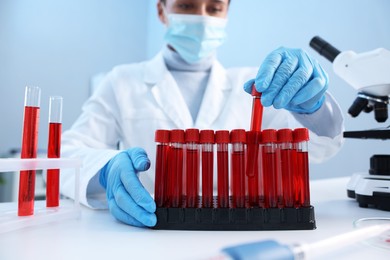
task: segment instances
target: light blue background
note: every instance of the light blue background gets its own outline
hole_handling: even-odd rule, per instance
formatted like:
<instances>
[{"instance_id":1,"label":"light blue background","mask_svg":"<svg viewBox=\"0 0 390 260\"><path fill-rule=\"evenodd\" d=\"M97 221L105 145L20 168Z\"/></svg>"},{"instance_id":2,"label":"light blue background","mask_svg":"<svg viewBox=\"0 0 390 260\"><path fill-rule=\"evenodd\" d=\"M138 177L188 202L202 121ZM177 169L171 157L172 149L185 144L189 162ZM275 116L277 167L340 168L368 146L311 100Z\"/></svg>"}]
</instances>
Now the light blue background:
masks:
<instances>
[{"instance_id":1,"label":"light blue background","mask_svg":"<svg viewBox=\"0 0 390 260\"><path fill-rule=\"evenodd\" d=\"M0 0L0 115L1 121L0 154L6 155L10 149L20 147L23 113L24 85L36 85L42 87L41 120L39 132L39 147L45 150L47 141L47 120L48 101L50 95L60 95L64 97L63 128L68 129L81 111L81 106L88 96L91 77L98 73L107 71L117 64L141 61L154 56L161 48L164 29L156 17L156 0ZM364 52L380 47L390 49L390 1L384 0L271 0L232 0L228 29L229 38L225 45L220 48L218 56L225 66L259 66L268 53L281 45L289 47L306 49L313 57L317 58L330 75L330 85L329 89L338 100L345 114L347 130L360 130L388 125L376 123L372 114L351 118L346 112L356 95L355 91L334 74L330 63L311 49L308 44L313 36L319 35L341 50L353 50L357 52ZM311 165L311 178L320 178L349 175L357 171L367 171L370 156L375 153L389 153L388 143L384 141L346 139L345 145L339 154L322 165Z\"/></svg>"}]
</instances>

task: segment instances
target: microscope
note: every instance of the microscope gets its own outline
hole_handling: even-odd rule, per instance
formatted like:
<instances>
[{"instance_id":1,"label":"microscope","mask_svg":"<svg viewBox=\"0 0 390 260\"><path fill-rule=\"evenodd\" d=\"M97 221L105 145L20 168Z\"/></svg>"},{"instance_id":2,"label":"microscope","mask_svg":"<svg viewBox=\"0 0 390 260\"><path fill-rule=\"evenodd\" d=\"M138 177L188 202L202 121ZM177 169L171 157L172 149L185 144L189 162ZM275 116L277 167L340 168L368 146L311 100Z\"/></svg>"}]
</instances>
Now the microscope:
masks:
<instances>
[{"instance_id":1,"label":"microscope","mask_svg":"<svg viewBox=\"0 0 390 260\"><path fill-rule=\"evenodd\" d=\"M376 121L382 123L388 119L388 109L390 90L390 51L384 48L380 48L370 51L362 53L356 53L352 51L340 51L319 36L315 36L310 42L310 46L333 64L333 69L336 75L337 75L358 91L357 97L347 112L353 117L357 117L362 111L368 113L373 111ZM371 207L383 210L390 211L390 155L376 154L370 158L370 168L368 174L357 173L353 174L347 186L347 196L356 200L360 207ZM345 131L342 135L346 138L379 139L390 139L390 130L388 126L387 128L359 131Z\"/></svg>"}]
</instances>

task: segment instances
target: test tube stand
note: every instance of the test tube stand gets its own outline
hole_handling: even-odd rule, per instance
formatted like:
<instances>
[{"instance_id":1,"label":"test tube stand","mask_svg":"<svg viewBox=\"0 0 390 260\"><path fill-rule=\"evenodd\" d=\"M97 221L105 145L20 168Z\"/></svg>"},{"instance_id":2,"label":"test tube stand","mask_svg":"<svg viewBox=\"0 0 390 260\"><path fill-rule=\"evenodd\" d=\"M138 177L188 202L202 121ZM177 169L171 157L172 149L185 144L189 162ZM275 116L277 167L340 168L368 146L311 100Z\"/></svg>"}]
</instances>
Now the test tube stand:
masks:
<instances>
[{"instance_id":1,"label":"test tube stand","mask_svg":"<svg viewBox=\"0 0 390 260\"><path fill-rule=\"evenodd\" d=\"M202 207L192 208L176 208L158 207L156 211L157 223L154 229L175 230L231 230L229 231L239 230L312 230L316 228L314 212L314 206L309 207L291 208L267 208L257 207L235 208L231 207L227 208L219 208L215 207L209 208ZM214 205L216 205L217 198L214 196Z\"/></svg>"},{"instance_id":2,"label":"test tube stand","mask_svg":"<svg viewBox=\"0 0 390 260\"><path fill-rule=\"evenodd\" d=\"M62 158L48 159L44 158L30 159L4 158L6 159L0 159L0 172L13 172L18 175L20 170L37 170L58 169L73 168L75 176L75 185L74 190L75 198L73 203L66 202L66 200L61 200L59 207L48 208L44 205L38 206L36 202L34 204L34 214L30 216L17 216L17 203L3 203L7 206L5 210L0 211L0 234L11 231L27 227L44 224L56 221L60 221L68 219L76 219L80 217L81 213L79 199L79 179L81 163L79 159ZM60 174L72 174L71 171L69 172Z\"/></svg>"}]
</instances>

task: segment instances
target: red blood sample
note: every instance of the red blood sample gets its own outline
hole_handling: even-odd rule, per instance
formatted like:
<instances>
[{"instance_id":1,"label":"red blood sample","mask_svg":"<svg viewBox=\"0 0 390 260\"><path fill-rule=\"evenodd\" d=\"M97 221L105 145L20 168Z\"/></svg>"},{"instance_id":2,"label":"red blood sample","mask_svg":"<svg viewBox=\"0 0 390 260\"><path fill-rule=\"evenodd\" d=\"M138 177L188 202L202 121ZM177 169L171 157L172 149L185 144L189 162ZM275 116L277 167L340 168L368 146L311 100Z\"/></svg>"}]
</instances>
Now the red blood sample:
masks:
<instances>
[{"instance_id":1,"label":"red blood sample","mask_svg":"<svg viewBox=\"0 0 390 260\"><path fill-rule=\"evenodd\" d=\"M49 104L49 132L48 147L47 158L60 158L61 146L62 120L62 106L63 100L61 96L51 96ZM48 169L47 172L46 195L46 207L58 207L60 194L59 193L59 179L60 169Z\"/></svg>"},{"instance_id":2,"label":"red blood sample","mask_svg":"<svg viewBox=\"0 0 390 260\"><path fill-rule=\"evenodd\" d=\"M309 133L307 128L298 128L293 131L294 150L295 162L296 164L294 168L296 169L295 174L294 188L295 194L295 207L309 207L310 205L309 173L308 147Z\"/></svg>"},{"instance_id":3,"label":"red blood sample","mask_svg":"<svg viewBox=\"0 0 390 260\"><path fill-rule=\"evenodd\" d=\"M261 136L261 132L253 131L248 131L246 136L247 150L247 170L246 172L247 182L248 198L250 206L257 206L259 203L259 180L260 176L259 165L259 149ZM248 168L250 164L253 168L250 172Z\"/></svg>"},{"instance_id":4,"label":"red blood sample","mask_svg":"<svg viewBox=\"0 0 390 260\"><path fill-rule=\"evenodd\" d=\"M192 208L196 207L198 205L199 195L199 163L200 165L199 158L199 129L188 129L185 131L186 151L186 167L185 165L186 173L186 183L187 207Z\"/></svg>"},{"instance_id":5,"label":"red blood sample","mask_svg":"<svg viewBox=\"0 0 390 260\"><path fill-rule=\"evenodd\" d=\"M277 157L276 148L277 134L276 130L272 129L267 129L262 131L262 157L263 173L264 195L264 208L273 207L277 207Z\"/></svg>"},{"instance_id":6,"label":"red blood sample","mask_svg":"<svg viewBox=\"0 0 390 260\"><path fill-rule=\"evenodd\" d=\"M263 112L263 107L261 103L261 93L256 91L254 83L252 87L252 92L251 94L253 97L252 111L251 124L250 130L253 131L261 131L262 122Z\"/></svg>"},{"instance_id":7,"label":"red blood sample","mask_svg":"<svg viewBox=\"0 0 390 260\"><path fill-rule=\"evenodd\" d=\"M218 207L225 208L229 207L229 179L228 181L229 172L228 146L230 140L229 131L225 130L219 130L215 132L215 140L217 144L217 173L218 171L217 180L217 189L218 203Z\"/></svg>"},{"instance_id":8,"label":"red blood sample","mask_svg":"<svg viewBox=\"0 0 390 260\"><path fill-rule=\"evenodd\" d=\"M202 207L213 207L213 184L214 162L214 143L215 139L213 130L200 130L200 142L202 151L202 155L201 159L202 163Z\"/></svg>"},{"instance_id":9,"label":"red blood sample","mask_svg":"<svg viewBox=\"0 0 390 260\"><path fill-rule=\"evenodd\" d=\"M235 129L231 131L230 140L232 144L231 157L232 166L233 194L232 193L233 201L233 207L241 208L245 206L245 151L246 133L244 129Z\"/></svg>"},{"instance_id":10,"label":"red blood sample","mask_svg":"<svg viewBox=\"0 0 390 260\"><path fill-rule=\"evenodd\" d=\"M259 146L257 142L258 137L257 136L261 130L263 113L263 107L261 103L261 93L257 91L254 84L252 86L252 91L251 95L253 96L252 110L250 132L258 132L258 134L249 134L255 136L251 137L252 140L247 145L247 155L246 174L247 178L252 179L253 183L253 177L259 173L258 171L259 167L257 159L259 155ZM247 185L251 184L252 188L248 187L249 193L254 192L254 184L249 181ZM254 194L249 194L250 198L252 195L252 203L251 203L251 197L249 203L253 204Z\"/></svg>"},{"instance_id":11,"label":"red blood sample","mask_svg":"<svg viewBox=\"0 0 390 260\"><path fill-rule=\"evenodd\" d=\"M59 190L59 177L60 169L48 169L47 172L46 198L46 207L55 207L59 206L59 199L60 195ZM51 122L53 123L49 123L49 133L48 150L47 154L48 158L60 158L61 137L62 129L62 123L57 123Z\"/></svg>"},{"instance_id":12,"label":"red blood sample","mask_svg":"<svg viewBox=\"0 0 390 260\"><path fill-rule=\"evenodd\" d=\"M157 207L162 207L167 199L168 197L168 190L165 189L168 185L165 184L168 176L168 158L170 146L169 147L170 137L170 130L156 130L155 135L155 142L157 143L156 148L156 153L155 176L155 186L154 197Z\"/></svg>"},{"instance_id":13,"label":"red blood sample","mask_svg":"<svg viewBox=\"0 0 390 260\"><path fill-rule=\"evenodd\" d=\"M21 158L36 158L37 154L38 135L39 113L40 109L37 107L25 106L24 111L24 117L23 134L22 141ZM35 179L36 170L28 170L24 171L20 171L19 189L18 206L18 216L25 216L32 215L34 212Z\"/></svg>"},{"instance_id":14,"label":"red blood sample","mask_svg":"<svg viewBox=\"0 0 390 260\"><path fill-rule=\"evenodd\" d=\"M183 164L184 152L183 148L184 140L184 130L176 129L171 130L170 136L170 140L171 144L169 152L168 169L168 181L167 181L169 193L167 202L165 207L178 207L182 206L183 194Z\"/></svg>"},{"instance_id":15,"label":"red blood sample","mask_svg":"<svg viewBox=\"0 0 390 260\"><path fill-rule=\"evenodd\" d=\"M278 150L280 154L280 173L278 176L278 185L279 183L278 192L279 202L282 207L294 207L294 195L293 191L294 185L293 187L294 179L293 172L292 151L292 143L293 137L291 129L280 129L277 131L278 143Z\"/></svg>"}]
</instances>

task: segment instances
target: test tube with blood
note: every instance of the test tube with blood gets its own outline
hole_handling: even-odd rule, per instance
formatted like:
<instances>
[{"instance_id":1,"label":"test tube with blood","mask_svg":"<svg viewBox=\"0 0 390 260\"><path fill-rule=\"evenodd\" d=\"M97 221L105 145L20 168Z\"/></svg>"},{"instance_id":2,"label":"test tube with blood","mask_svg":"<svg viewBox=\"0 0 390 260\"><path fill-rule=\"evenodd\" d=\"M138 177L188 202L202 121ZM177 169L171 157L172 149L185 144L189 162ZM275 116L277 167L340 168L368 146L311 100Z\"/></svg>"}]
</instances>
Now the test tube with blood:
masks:
<instances>
[{"instance_id":1,"label":"test tube with blood","mask_svg":"<svg viewBox=\"0 0 390 260\"><path fill-rule=\"evenodd\" d=\"M294 195L293 191L294 187L293 165L292 156L293 152L292 147L293 133L292 129L284 128L286 129L280 129L277 131L278 145L278 149L280 161L280 172L278 175L278 194L279 200L281 207L294 207Z\"/></svg>"},{"instance_id":2,"label":"test tube with blood","mask_svg":"<svg viewBox=\"0 0 390 260\"><path fill-rule=\"evenodd\" d=\"M257 91L254 84L253 83L251 95L253 96L252 111L251 119L251 123L250 130L253 131L261 131L262 127L263 107L261 101L261 93Z\"/></svg>"},{"instance_id":3,"label":"test tube with blood","mask_svg":"<svg viewBox=\"0 0 390 260\"><path fill-rule=\"evenodd\" d=\"M214 162L214 145L215 139L213 130L201 130L200 133L201 157L202 167L202 207L206 207L209 208L213 206L213 184Z\"/></svg>"},{"instance_id":4,"label":"test tube with blood","mask_svg":"<svg viewBox=\"0 0 390 260\"><path fill-rule=\"evenodd\" d=\"M37 154L38 134L41 89L39 87L27 86L25 90L24 116L21 157L22 159L29 158L36 158ZM26 216L33 215L34 211L35 182L35 170L24 170L20 172L19 186L18 203L18 216Z\"/></svg>"},{"instance_id":5,"label":"test tube with blood","mask_svg":"<svg viewBox=\"0 0 390 260\"><path fill-rule=\"evenodd\" d=\"M246 136L247 152L247 165L253 165L254 167L251 172L247 170L246 180L247 180L248 196L249 206L258 206L259 202L259 189L260 167L261 163L259 154L260 140L261 136L261 132L253 131L248 131Z\"/></svg>"},{"instance_id":6,"label":"test tube with blood","mask_svg":"<svg viewBox=\"0 0 390 260\"><path fill-rule=\"evenodd\" d=\"M245 153L246 133L244 129L233 129L230 134L230 140L232 145L231 150L231 161L232 169L231 167L232 181L232 186L233 207L240 208L245 207Z\"/></svg>"},{"instance_id":7,"label":"test tube with blood","mask_svg":"<svg viewBox=\"0 0 390 260\"><path fill-rule=\"evenodd\" d=\"M182 205L183 196L183 192L184 182L183 178L184 148L183 150L184 145L185 137L184 139L185 134L184 130L180 129L173 129L170 133L170 147L169 154L167 180L168 188L168 198L166 203L168 207L178 207Z\"/></svg>"},{"instance_id":8,"label":"test tube with blood","mask_svg":"<svg viewBox=\"0 0 390 260\"><path fill-rule=\"evenodd\" d=\"M47 158L60 158L61 143L62 123L62 107L63 101L62 97L58 96L51 96L49 104L49 130L48 147ZM59 190L59 179L60 169L48 169L47 172L46 197L46 207L58 207L60 195Z\"/></svg>"},{"instance_id":9,"label":"test tube with blood","mask_svg":"<svg viewBox=\"0 0 390 260\"><path fill-rule=\"evenodd\" d=\"M294 174L295 178L294 185L295 197L295 201L296 207L309 207L310 205L309 175L309 170L308 147L309 133L307 128L298 128L293 130L294 154L295 157L294 162L295 163L294 168L296 170Z\"/></svg>"},{"instance_id":10,"label":"test tube with blood","mask_svg":"<svg viewBox=\"0 0 390 260\"><path fill-rule=\"evenodd\" d=\"M168 160L170 145L169 147L170 139L170 130L165 130L159 129L155 131L156 153L155 176L155 188L154 197L157 207L162 207L166 201L168 197L168 192L166 183L168 176Z\"/></svg>"},{"instance_id":11,"label":"test tube with blood","mask_svg":"<svg viewBox=\"0 0 390 260\"><path fill-rule=\"evenodd\" d=\"M264 198L264 208L273 207L277 207L277 155L276 151L277 133L276 129L267 129L262 131L262 161Z\"/></svg>"},{"instance_id":12,"label":"test tube with blood","mask_svg":"<svg viewBox=\"0 0 390 260\"><path fill-rule=\"evenodd\" d=\"M186 182L186 187L187 207L193 208L198 206L199 192L199 173L200 175L199 167L200 163L199 148L199 129L186 129L185 134L186 149L185 150L185 160Z\"/></svg>"},{"instance_id":13,"label":"test tube with blood","mask_svg":"<svg viewBox=\"0 0 390 260\"><path fill-rule=\"evenodd\" d=\"M254 84L252 86L252 91L251 95L253 96L252 111L251 119L250 132L248 132L247 152L246 171L246 175L248 182L249 203L252 205L256 205L258 201L258 184L259 166L260 168L258 157L259 159L259 145L258 141L260 138L262 122L263 112L263 107L261 103L261 93L257 91Z\"/></svg>"},{"instance_id":14,"label":"test tube with blood","mask_svg":"<svg viewBox=\"0 0 390 260\"><path fill-rule=\"evenodd\" d=\"M229 135L229 131L225 130L217 130L215 133L215 141L217 145L217 199L219 208L225 208L229 207L229 164L228 147L230 139Z\"/></svg>"}]
</instances>

